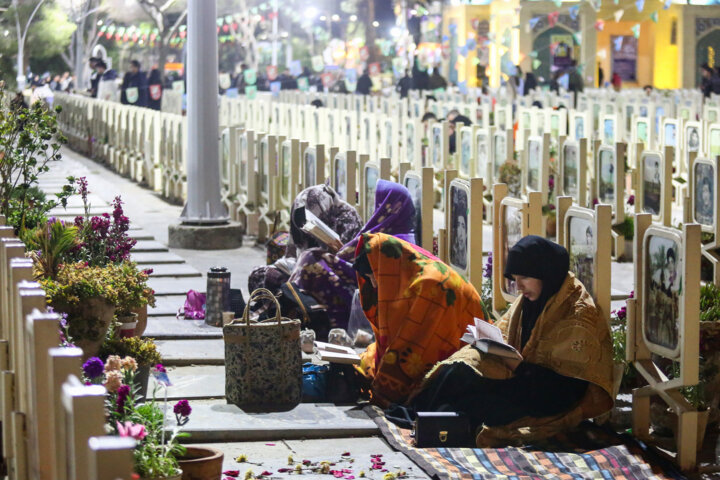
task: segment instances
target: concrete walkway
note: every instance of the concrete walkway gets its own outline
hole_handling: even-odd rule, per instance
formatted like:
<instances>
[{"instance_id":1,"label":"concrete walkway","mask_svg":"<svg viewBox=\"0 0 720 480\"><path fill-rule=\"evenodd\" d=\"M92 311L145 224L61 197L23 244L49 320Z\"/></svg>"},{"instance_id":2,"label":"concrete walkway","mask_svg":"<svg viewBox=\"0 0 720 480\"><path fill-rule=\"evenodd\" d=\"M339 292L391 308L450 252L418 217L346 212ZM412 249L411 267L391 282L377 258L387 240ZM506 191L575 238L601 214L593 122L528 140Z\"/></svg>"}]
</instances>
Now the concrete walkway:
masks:
<instances>
[{"instance_id":1,"label":"concrete walkway","mask_svg":"<svg viewBox=\"0 0 720 480\"><path fill-rule=\"evenodd\" d=\"M230 268L232 288L241 288L247 299L247 277L252 268L265 262L265 249L254 246L254 239L246 238L243 248L217 251L199 251L167 248L167 228L180 216L181 206L169 204L158 195L68 149L63 149L63 159L41 178L41 188L48 194L59 192L69 176L86 177L89 182L91 214L111 213L111 202L118 194L123 198L125 215L131 219L131 236L139 241L132 251L132 259L145 268L153 268L149 284L156 290L157 306L149 310L148 327L144 335L155 339L173 383L166 394L171 403L183 398L190 400L193 412L185 430L192 434L190 441L208 443L225 452L224 470L240 470L241 479L247 470L259 473L288 467L288 456L293 456L296 464L306 459L312 462L331 461L358 474L363 469L367 478L382 478L384 473L370 471L370 455L383 454L391 471L404 470L412 479L428 477L403 455L392 451L378 435L378 428L360 409L329 404L302 404L290 412L263 414L246 414L236 407L225 402L224 348L221 329L205 325L204 321L178 319L175 314L183 305L188 289L206 291L206 273L210 267L220 265ZM57 208L50 214L68 221L83 213L82 200L77 196L70 199L67 209ZM248 463L239 463L234 460L241 453L248 456ZM303 473L304 478L314 478L313 474ZM342 457L350 451L353 457ZM148 390L153 391L153 380Z\"/></svg>"}]
</instances>

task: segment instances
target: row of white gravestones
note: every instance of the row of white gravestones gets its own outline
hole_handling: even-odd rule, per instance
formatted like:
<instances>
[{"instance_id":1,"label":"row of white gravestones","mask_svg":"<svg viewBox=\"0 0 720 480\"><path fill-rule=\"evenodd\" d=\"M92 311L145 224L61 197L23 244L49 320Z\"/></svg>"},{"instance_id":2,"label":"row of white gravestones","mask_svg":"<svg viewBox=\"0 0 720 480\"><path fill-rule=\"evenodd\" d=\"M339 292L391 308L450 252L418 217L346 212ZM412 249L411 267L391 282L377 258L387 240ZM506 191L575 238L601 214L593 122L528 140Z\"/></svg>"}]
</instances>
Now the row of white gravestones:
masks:
<instances>
[{"instance_id":1,"label":"row of white gravestones","mask_svg":"<svg viewBox=\"0 0 720 480\"><path fill-rule=\"evenodd\" d=\"M38 479L59 480L92 480L130 479L132 475L132 453L135 443L132 439L105 436L105 389L101 386L84 386L80 380L83 351L77 348L60 348L60 316L54 313L46 313L46 294L32 279L32 262L25 257L25 245L14 236L12 227L0 226L0 319L0 424L2 431L2 456L10 480Z\"/></svg>"},{"instance_id":2,"label":"row of white gravestones","mask_svg":"<svg viewBox=\"0 0 720 480\"><path fill-rule=\"evenodd\" d=\"M347 185L354 171L359 201L354 203L366 219L371 212L375 178L390 178L392 164L386 157L375 163L367 154L344 151L325 159L325 152L334 150L321 144L310 144L288 137L267 135L236 127L227 144L236 144L238 161L228 165L228 172L236 168L237 174L226 175L226 185L238 181L240 197L244 197L236 211L257 219L258 232L263 218L274 209L285 211L298 190L332 177L332 184L350 201L353 193ZM572 157L578 158L577 167L582 171L583 148L589 155L597 175L584 181L575 179L589 190L585 202L596 198L603 204L592 210L567 206L567 200L559 199L560 241L568 246L574 261L572 268L586 283L601 308L607 309L608 286L602 279L608 276L607 259L609 251L618 251L617 234L608 224L616 224L624 212L625 193L625 143L606 144L600 139L588 149L585 137L578 142L561 143L561 185L564 193L572 190ZM506 185L493 185L493 267L494 311L500 311L516 297L512 284L501 276L507 251L522 235L543 233L541 206L548 202L543 191L548 145L553 132L543 132L542 137L533 136L531 123L520 161L523 173L520 194L510 198ZM481 257L469 248L483 233L477 233L482 217L483 206L482 181L471 173L466 180L454 170L444 170L448 165L444 142L447 125L440 124L442 129L436 140L431 138L430 159L437 164L442 185L449 194L444 199L445 225L439 236L440 256L457 269L466 273L477 287L477 277L483 268L476 265ZM419 168L412 162L400 162L402 181L409 187L421 185L419 195L421 240L425 247L432 238L432 216L433 194L428 192L435 176L432 167ZM503 164L512 160L512 134L509 129L491 132L491 161L477 170L494 180ZM656 209L648 216L639 215L637 224L654 219L664 224L667 203L661 190L658 202L652 185L642 184L638 208L643 210ZM670 163L664 160L673 156L672 148L662 152L645 151L637 147L638 170L644 178L651 167L663 175L660 183L664 185ZM647 319L640 319L649 343L665 342L665 355L677 355L681 348L667 341L673 339L673 327L652 325L659 320L646 314ZM692 356L682 352L683 368L689 372L670 386L693 384ZM692 242L683 241L665 249L666 258L694 258L683 249ZM274 194L265 174L273 169L277 172L291 172L286 183L279 175L280 185ZM676 401L676 395L667 393L661 383L651 377L648 391ZM683 414L682 437L692 430L692 416ZM692 338L691 324L679 326L687 337ZM688 463L688 449L682 449L681 462ZM382 138L382 133L376 129L369 138ZM666 227L654 227L669 235L674 232ZM641 356L632 357L641 367L644 360ZM660 288L657 277L649 290ZM685 311L690 308L688 300L683 299ZM226 195L228 200L237 201L236 195ZM644 398L641 394L637 402L641 406ZM582 185L576 185L577 192L582 191ZM247 195L253 187L256 194ZM284 164L282 156L290 160ZM708 162L696 161L701 166Z\"/></svg>"}]
</instances>

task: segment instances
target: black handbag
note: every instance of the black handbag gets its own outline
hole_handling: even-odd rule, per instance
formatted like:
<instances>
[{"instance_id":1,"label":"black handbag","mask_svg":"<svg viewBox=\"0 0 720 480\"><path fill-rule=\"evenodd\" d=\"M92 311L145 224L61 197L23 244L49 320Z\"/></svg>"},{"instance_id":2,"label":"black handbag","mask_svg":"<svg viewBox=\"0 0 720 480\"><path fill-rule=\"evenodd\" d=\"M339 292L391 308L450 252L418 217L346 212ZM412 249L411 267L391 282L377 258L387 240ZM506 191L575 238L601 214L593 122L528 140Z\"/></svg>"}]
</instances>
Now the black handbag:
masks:
<instances>
[{"instance_id":1,"label":"black handbag","mask_svg":"<svg viewBox=\"0 0 720 480\"><path fill-rule=\"evenodd\" d=\"M443 447L447 448L464 447L474 447L474 442L468 419L464 414L455 412L417 412L417 417L415 421L414 432L416 447L423 448Z\"/></svg>"},{"instance_id":2,"label":"black handbag","mask_svg":"<svg viewBox=\"0 0 720 480\"><path fill-rule=\"evenodd\" d=\"M312 329L315 333L317 341L327 341L330 328L330 323L326 306L319 303L312 295L301 289L291 282L287 282L281 286L280 295L277 296L280 303L283 316L300 319L302 324L302 328L307 328Z\"/></svg>"}]
</instances>

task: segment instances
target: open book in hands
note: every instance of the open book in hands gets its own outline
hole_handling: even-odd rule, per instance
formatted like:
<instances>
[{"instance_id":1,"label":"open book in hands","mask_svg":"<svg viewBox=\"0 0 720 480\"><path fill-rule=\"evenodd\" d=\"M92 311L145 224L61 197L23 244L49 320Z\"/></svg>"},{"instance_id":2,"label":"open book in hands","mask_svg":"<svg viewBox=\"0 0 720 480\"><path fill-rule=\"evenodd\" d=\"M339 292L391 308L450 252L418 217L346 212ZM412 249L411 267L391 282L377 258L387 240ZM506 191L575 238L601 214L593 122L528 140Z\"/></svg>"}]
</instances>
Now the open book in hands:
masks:
<instances>
[{"instance_id":1,"label":"open book in hands","mask_svg":"<svg viewBox=\"0 0 720 480\"><path fill-rule=\"evenodd\" d=\"M306 209L305 212L306 222L301 229L329 248L334 253L341 249L343 245L339 235L326 224L310 211Z\"/></svg>"},{"instance_id":2,"label":"open book in hands","mask_svg":"<svg viewBox=\"0 0 720 480\"><path fill-rule=\"evenodd\" d=\"M475 318L475 325L468 325L466 333L461 337L461 341L468 343L484 353L499 356L513 371L523 359L522 355L513 347L505 342L499 328L483 320Z\"/></svg>"}]
</instances>

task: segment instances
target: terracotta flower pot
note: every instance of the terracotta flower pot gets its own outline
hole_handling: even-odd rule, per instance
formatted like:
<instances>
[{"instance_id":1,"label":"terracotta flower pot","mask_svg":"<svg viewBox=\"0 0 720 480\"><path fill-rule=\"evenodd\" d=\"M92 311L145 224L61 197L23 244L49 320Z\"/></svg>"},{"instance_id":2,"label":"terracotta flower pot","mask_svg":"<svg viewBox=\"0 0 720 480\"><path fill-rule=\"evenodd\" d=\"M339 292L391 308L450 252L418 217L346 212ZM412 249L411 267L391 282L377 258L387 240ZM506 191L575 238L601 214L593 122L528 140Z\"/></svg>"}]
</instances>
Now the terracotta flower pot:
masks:
<instances>
[{"instance_id":1,"label":"terracotta flower pot","mask_svg":"<svg viewBox=\"0 0 720 480\"><path fill-rule=\"evenodd\" d=\"M135 331L135 335L139 337L142 336L147 326L148 314L148 308L146 304L144 307L138 308L132 311L137 314L137 325Z\"/></svg>"},{"instance_id":2,"label":"terracotta flower pot","mask_svg":"<svg viewBox=\"0 0 720 480\"><path fill-rule=\"evenodd\" d=\"M224 455L221 451L211 448L205 447L187 447L187 451L185 455L178 458L178 462L183 471L182 480L220 480L222 473L222 467Z\"/></svg>"},{"instance_id":3,"label":"terracotta flower pot","mask_svg":"<svg viewBox=\"0 0 720 480\"><path fill-rule=\"evenodd\" d=\"M85 359L98 355L100 348L104 341L110 325L114 317L115 307L101 298L91 298L85 300L79 305L69 305L53 304L56 311L67 313L68 317L69 333L75 345L83 350Z\"/></svg>"}]
</instances>

